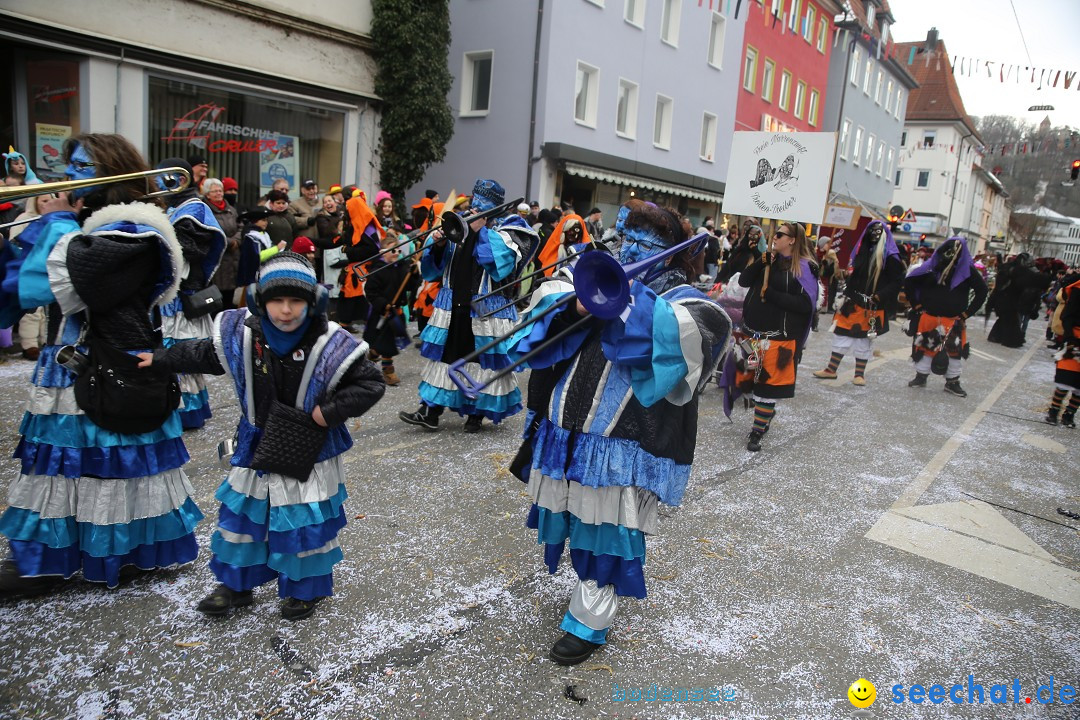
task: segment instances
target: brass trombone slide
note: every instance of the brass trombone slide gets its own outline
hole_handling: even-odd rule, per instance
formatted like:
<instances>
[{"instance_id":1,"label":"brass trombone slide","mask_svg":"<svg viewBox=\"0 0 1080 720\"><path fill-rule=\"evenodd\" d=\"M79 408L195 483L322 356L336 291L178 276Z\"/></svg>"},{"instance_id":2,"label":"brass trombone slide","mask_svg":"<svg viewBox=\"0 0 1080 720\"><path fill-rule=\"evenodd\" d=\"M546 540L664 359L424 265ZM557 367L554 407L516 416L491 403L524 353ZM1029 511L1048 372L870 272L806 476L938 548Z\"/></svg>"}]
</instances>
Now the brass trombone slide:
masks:
<instances>
[{"instance_id":1,"label":"brass trombone slide","mask_svg":"<svg viewBox=\"0 0 1080 720\"><path fill-rule=\"evenodd\" d=\"M0 187L0 202L4 202L46 194L64 192L83 188L99 186L143 178L148 179L162 174L168 189L147 193L143 199L168 195L183 191L190 185L191 177L186 169L179 167L171 167L109 176L74 180L69 180L18 186Z\"/></svg>"}]
</instances>

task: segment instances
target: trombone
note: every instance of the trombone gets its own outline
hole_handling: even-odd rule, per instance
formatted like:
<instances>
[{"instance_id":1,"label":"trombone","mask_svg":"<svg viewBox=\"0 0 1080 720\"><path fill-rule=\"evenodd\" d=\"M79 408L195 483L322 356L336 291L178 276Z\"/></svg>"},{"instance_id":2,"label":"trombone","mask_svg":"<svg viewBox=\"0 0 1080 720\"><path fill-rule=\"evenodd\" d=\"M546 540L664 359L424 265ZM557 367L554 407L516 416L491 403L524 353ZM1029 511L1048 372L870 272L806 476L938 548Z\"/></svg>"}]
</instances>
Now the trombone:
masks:
<instances>
[{"instance_id":1,"label":"trombone","mask_svg":"<svg viewBox=\"0 0 1080 720\"><path fill-rule=\"evenodd\" d=\"M424 239L437 230L441 230L445 238L451 242L459 245L463 243L470 232L469 223L482 219L486 219L499 216L523 201L522 197L482 212L469 215L464 217L451 210L444 212L439 221L433 227L414 236L406 235L404 240L395 245L384 249L362 262L368 262L384 254L395 250L415 240ZM422 243L420 247L412 252L398 258L399 261L415 256L423 252L426 247L426 243ZM362 281L390 265L385 265L358 276L358 280Z\"/></svg>"},{"instance_id":2,"label":"trombone","mask_svg":"<svg viewBox=\"0 0 1080 720\"><path fill-rule=\"evenodd\" d=\"M170 167L95 178L61 181L18 186L0 187L0 203L46 194L54 194L84 188L129 181L141 178L147 179L162 174L166 189L145 194L142 199L157 197L181 192L190 185L191 177L186 169L179 167Z\"/></svg>"},{"instance_id":3,"label":"trombone","mask_svg":"<svg viewBox=\"0 0 1080 720\"><path fill-rule=\"evenodd\" d=\"M697 244L704 244L708 237L708 232L699 234L640 261L623 266L611 255L601 252L578 253L573 280L574 290L555 301L551 306L512 328L506 333L450 364L448 372L450 378L467 397L474 400L481 390L517 369L532 358L568 335L580 329L594 317L609 320L619 317L630 303L630 288L628 280L645 272L643 280L646 284L668 270L665 265L657 268L663 261ZM478 383L465 368L466 363L475 362L481 355L547 316L559 311L575 300L579 300L588 314L531 350L484 382Z\"/></svg>"}]
</instances>

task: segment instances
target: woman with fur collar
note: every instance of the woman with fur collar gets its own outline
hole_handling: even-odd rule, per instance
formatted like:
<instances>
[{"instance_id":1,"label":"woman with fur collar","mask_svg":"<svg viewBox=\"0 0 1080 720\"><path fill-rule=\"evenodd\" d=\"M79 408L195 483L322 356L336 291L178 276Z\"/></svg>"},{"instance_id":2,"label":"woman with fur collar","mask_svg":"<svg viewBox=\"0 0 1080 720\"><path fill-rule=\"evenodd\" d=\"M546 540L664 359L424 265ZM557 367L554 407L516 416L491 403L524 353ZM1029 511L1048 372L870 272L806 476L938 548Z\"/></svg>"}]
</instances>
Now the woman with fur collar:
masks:
<instances>
[{"instance_id":1,"label":"woman with fur collar","mask_svg":"<svg viewBox=\"0 0 1080 720\"><path fill-rule=\"evenodd\" d=\"M175 297L180 281L181 249L165 213L155 204L138 201L148 192L145 181L138 179L76 190L22 232L23 261L17 277L17 301L23 310L47 305L49 333L33 373L31 395L20 430L22 436L15 454L22 468L10 486L7 510L0 519L0 530L10 541L11 557L0 564L0 597L11 599L45 593L80 571L85 579L112 587L143 572L189 563L199 553L193 530L202 515L190 497L193 489L181 466L188 460L178 412L173 411L158 428L135 434L113 432L93 423L76 403L73 372L56 360L60 346L71 345L86 354L85 332L89 324L95 339L130 354L159 346L162 338L151 312ZM121 135L82 134L67 140L64 150L68 179L100 177L149 169L137 150Z\"/></svg>"}]
</instances>

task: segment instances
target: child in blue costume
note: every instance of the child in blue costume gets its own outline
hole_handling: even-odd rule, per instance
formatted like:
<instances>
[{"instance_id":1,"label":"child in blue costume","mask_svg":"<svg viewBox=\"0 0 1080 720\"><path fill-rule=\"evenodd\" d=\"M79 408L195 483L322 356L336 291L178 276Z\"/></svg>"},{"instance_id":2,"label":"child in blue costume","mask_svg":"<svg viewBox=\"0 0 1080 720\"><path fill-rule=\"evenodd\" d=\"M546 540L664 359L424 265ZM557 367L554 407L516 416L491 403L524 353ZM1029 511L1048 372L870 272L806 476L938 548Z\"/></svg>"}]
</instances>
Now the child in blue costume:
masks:
<instances>
[{"instance_id":1,"label":"child in blue costume","mask_svg":"<svg viewBox=\"0 0 1080 720\"><path fill-rule=\"evenodd\" d=\"M421 261L422 278L429 281L442 279L432 314L421 335L423 360L419 390L421 404L418 411L398 413L402 421L434 431L438 429L439 417L447 406L466 418L465 432L478 432L485 417L496 423L521 411L521 395L515 374L508 374L490 385L474 399L470 399L450 380L448 365L510 331L517 319L516 308L504 296L494 295L485 299L479 312L472 308L471 302L509 279L518 270L524 254L522 248L535 246L536 234L524 223L495 228L500 222L480 219L469 224L471 229L462 245L449 244L439 231L433 233ZM483 382L510 364L505 342L463 366L478 381ZM496 181L480 179L475 183L471 203L472 211L485 212L504 203L504 190ZM491 317L481 317L491 311Z\"/></svg>"},{"instance_id":2,"label":"child in blue costume","mask_svg":"<svg viewBox=\"0 0 1080 720\"><path fill-rule=\"evenodd\" d=\"M231 468L215 495L221 501L210 566L220 583L198 606L199 611L212 616L228 614L231 608L251 604L253 588L276 579L284 619L297 620L311 615L320 599L333 594L332 567L343 558L336 533L347 523L342 505L346 497L343 455L353 444L344 422L365 412L381 398L386 388L381 373L367 357L368 346L325 318L326 290L316 284L316 275L306 257L283 251L262 264L256 284L248 292L248 309L227 310L216 317L211 339L182 343L143 356L143 366L160 363L171 369L231 376L242 410ZM311 471L301 478L251 468L261 442L282 443L281 449L300 438L263 438L270 413L276 402L303 411L313 424L328 429Z\"/></svg>"},{"instance_id":3,"label":"child in blue costume","mask_svg":"<svg viewBox=\"0 0 1080 720\"><path fill-rule=\"evenodd\" d=\"M162 326L165 347L181 342L210 338L213 318L208 313L197 317L187 317L179 295L190 295L208 287L221 262L226 246L226 237L209 206L200 199L193 185L183 191L166 196L167 210L183 252L182 277L179 294L169 303L162 307ZM180 374L182 397L181 420L185 429L200 429L212 415L205 381L202 374ZM158 164L158 168L181 167L191 172L191 167L185 159L170 158Z\"/></svg>"},{"instance_id":4,"label":"child in blue costume","mask_svg":"<svg viewBox=\"0 0 1080 720\"><path fill-rule=\"evenodd\" d=\"M178 289L181 252L166 215L155 205L138 201L146 192L146 181L138 179L73 191L73 206L64 195L51 201L57 209L42 216L19 235L24 252L18 273L5 278L14 284L12 296L22 310L47 306L49 335L31 376L32 389L15 455L21 467L9 490L9 506L0 519L0 530L9 540L12 556L0 566L0 597L12 598L44 593L81 570L85 579L113 587L140 572L192 562L199 552L193 530L202 515L190 497L193 489L181 466L188 460L177 411L155 430L138 434L119 434L93 424L75 402L74 375L56 361L62 345L76 345L83 354L88 351L82 340L88 320L95 337L130 353L155 347L162 341L151 315L151 306L169 302ZM64 148L68 179L83 179L149 169L135 148L120 135L86 134L69 139Z\"/></svg>"},{"instance_id":5,"label":"child in blue costume","mask_svg":"<svg viewBox=\"0 0 1080 720\"><path fill-rule=\"evenodd\" d=\"M687 283L698 274L702 256L689 247L667 261L667 270L647 285L635 280L631 286L631 302L622 316L603 323L588 324L532 359L525 441L511 468L526 484L533 501L526 524L537 531L549 570L554 574L569 539L571 561L579 579L560 627L567 632L551 649L551 659L564 666L580 663L605 641L621 597L646 597L644 573L645 536L656 532L659 502L678 506L686 488L696 443L698 395L729 346L732 325L721 307ZM672 211L638 202L625 218L620 263L644 260L689 237L690 225ZM511 357L521 356L580 318L585 309L572 306L519 331L511 340ZM540 286L527 316L540 312L572 290L570 267Z\"/></svg>"}]
</instances>

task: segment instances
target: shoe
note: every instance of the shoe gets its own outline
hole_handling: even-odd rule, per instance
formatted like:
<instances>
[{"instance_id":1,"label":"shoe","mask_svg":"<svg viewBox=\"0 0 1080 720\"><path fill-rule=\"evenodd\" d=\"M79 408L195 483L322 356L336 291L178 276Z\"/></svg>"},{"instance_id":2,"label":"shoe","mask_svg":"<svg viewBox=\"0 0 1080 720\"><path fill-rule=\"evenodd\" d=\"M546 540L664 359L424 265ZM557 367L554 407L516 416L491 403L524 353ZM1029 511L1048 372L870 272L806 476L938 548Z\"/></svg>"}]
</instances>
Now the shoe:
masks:
<instances>
[{"instance_id":1,"label":"shoe","mask_svg":"<svg viewBox=\"0 0 1080 720\"><path fill-rule=\"evenodd\" d=\"M1058 417L1060 412L1060 408L1051 408L1044 419L1046 423L1053 425L1058 425L1059 423Z\"/></svg>"},{"instance_id":2,"label":"shoe","mask_svg":"<svg viewBox=\"0 0 1080 720\"><path fill-rule=\"evenodd\" d=\"M463 429L465 433L471 434L480 432L483 420L483 415L470 415L466 421Z\"/></svg>"},{"instance_id":3,"label":"shoe","mask_svg":"<svg viewBox=\"0 0 1080 720\"><path fill-rule=\"evenodd\" d=\"M369 360L373 362L379 362L381 357L380 353L374 350L369 350L368 355Z\"/></svg>"},{"instance_id":4,"label":"shoe","mask_svg":"<svg viewBox=\"0 0 1080 720\"><path fill-rule=\"evenodd\" d=\"M159 568L145 569L141 568L135 565L126 565L120 568L118 576L118 585L126 585L141 577L149 575L155 572Z\"/></svg>"},{"instance_id":5,"label":"shoe","mask_svg":"<svg viewBox=\"0 0 1080 720\"><path fill-rule=\"evenodd\" d=\"M965 398L967 394L960 385L958 378L951 380L946 380L944 391L958 397Z\"/></svg>"},{"instance_id":6,"label":"shoe","mask_svg":"<svg viewBox=\"0 0 1080 720\"><path fill-rule=\"evenodd\" d=\"M406 423L422 427L430 431L437 431L439 422L438 417L428 415L426 411L426 406L422 406L417 412L408 413L403 411L399 412L399 419Z\"/></svg>"},{"instance_id":7,"label":"shoe","mask_svg":"<svg viewBox=\"0 0 1080 720\"><path fill-rule=\"evenodd\" d=\"M252 591L235 591L223 584L219 584L210 594L200 601L196 608L200 612L208 616L224 616L233 608L251 605L253 601Z\"/></svg>"},{"instance_id":8,"label":"shoe","mask_svg":"<svg viewBox=\"0 0 1080 720\"><path fill-rule=\"evenodd\" d=\"M852 381L853 384L857 386L866 386L866 381L864 376L855 376Z\"/></svg>"},{"instance_id":9,"label":"shoe","mask_svg":"<svg viewBox=\"0 0 1080 720\"><path fill-rule=\"evenodd\" d=\"M8 558L0 562L0 600L15 600L36 597L51 592L64 582L64 578L57 576L39 576L29 577L21 575L13 559Z\"/></svg>"},{"instance_id":10,"label":"shoe","mask_svg":"<svg viewBox=\"0 0 1080 720\"><path fill-rule=\"evenodd\" d=\"M1062 415L1061 420L1061 426L1074 429L1076 428L1076 426L1073 413L1066 412Z\"/></svg>"},{"instance_id":11,"label":"shoe","mask_svg":"<svg viewBox=\"0 0 1080 720\"><path fill-rule=\"evenodd\" d=\"M387 386L398 386L400 383L400 379L396 374L395 369L391 366L387 368L383 368L383 374L385 382Z\"/></svg>"},{"instance_id":12,"label":"shoe","mask_svg":"<svg viewBox=\"0 0 1080 720\"><path fill-rule=\"evenodd\" d=\"M317 604L324 598L317 598L307 601L294 598L286 598L282 604L281 609L281 615L283 619L294 621L306 618L313 613Z\"/></svg>"},{"instance_id":13,"label":"shoe","mask_svg":"<svg viewBox=\"0 0 1080 720\"><path fill-rule=\"evenodd\" d=\"M819 370L813 372L813 376L823 379L837 379L837 373L826 370Z\"/></svg>"},{"instance_id":14,"label":"shoe","mask_svg":"<svg viewBox=\"0 0 1080 720\"><path fill-rule=\"evenodd\" d=\"M28 360L35 361L39 358L40 354L40 348L34 347L30 347L32 348L27 348L22 351L22 357Z\"/></svg>"},{"instance_id":15,"label":"shoe","mask_svg":"<svg viewBox=\"0 0 1080 720\"><path fill-rule=\"evenodd\" d=\"M580 638L570 633L567 633L552 646L549 656L551 660L557 664L565 666L577 665L589 658L600 645Z\"/></svg>"},{"instance_id":16,"label":"shoe","mask_svg":"<svg viewBox=\"0 0 1080 720\"><path fill-rule=\"evenodd\" d=\"M751 452L757 452L761 450L761 440L763 437L764 433L753 429L748 435L747 450Z\"/></svg>"},{"instance_id":17,"label":"shoe","mask_svg":"<svg viewBox=\"0 0 1080 720\"><path fill-rule=\"evenodd\" d=\"M915 388L922 387L926 387L927 383L928 374L918 373L917 371L915 378L909 382L907 386Z\"/></svg>"}]
</instances>

